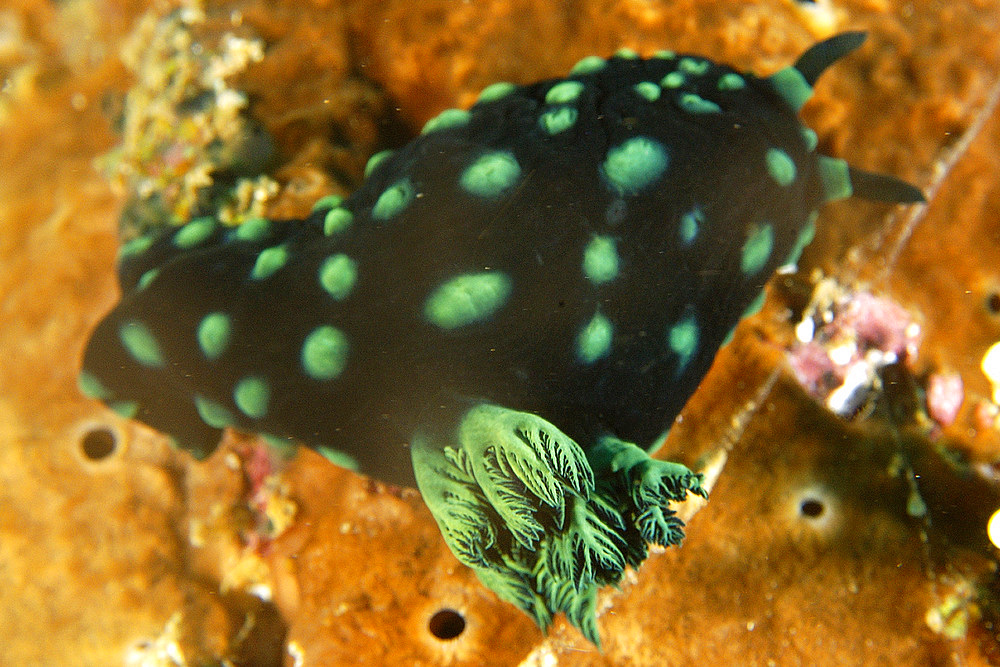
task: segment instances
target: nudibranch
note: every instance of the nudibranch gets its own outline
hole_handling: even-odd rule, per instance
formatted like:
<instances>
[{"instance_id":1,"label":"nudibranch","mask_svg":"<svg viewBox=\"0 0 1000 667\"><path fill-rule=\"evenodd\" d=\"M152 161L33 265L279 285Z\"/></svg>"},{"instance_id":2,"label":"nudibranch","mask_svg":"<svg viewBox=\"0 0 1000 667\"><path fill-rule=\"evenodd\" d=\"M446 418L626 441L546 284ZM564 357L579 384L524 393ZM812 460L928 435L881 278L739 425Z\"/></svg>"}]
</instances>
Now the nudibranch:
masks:
<instances>
[{"instance_id":1,"label":"nudibranch","mask_svg":"<svg viewBox=\"0 0 1000 667\"><path fill-rule=\"evenodd\" d=\"M292 440L332 452L360 472L399 485L417 485L453 553L499 596L525 610L544 630L559 611L596 644L595 596L599 587L619 582L626 566L639 567L650 545L679 544L684 526L670 506L691 493L705 495L700 474L649 455L703 377L734 325L755 303L773 270L796 260L812 236L816 210L825 202L854 195L891 202L921 202L919 190L892 177L863 172L816 151L817 137L796 118L821 71L864 41L853 31L817 44L793 65L764 79L698 57L663 51L645 59L626 49L607 59L585 57L565 77L522 86L499 82L486 88L469 110L448 109L426 124L419 137L397 151L373 156L363 185L349 198L326 197L306 219L275 221L258 218L228 229L209 216L125 243L120 254L121 301L96 329L86 352L79 384L85 393L170 435L199 458L210 454L226 427Z\"/></svg>"}]
</instances>

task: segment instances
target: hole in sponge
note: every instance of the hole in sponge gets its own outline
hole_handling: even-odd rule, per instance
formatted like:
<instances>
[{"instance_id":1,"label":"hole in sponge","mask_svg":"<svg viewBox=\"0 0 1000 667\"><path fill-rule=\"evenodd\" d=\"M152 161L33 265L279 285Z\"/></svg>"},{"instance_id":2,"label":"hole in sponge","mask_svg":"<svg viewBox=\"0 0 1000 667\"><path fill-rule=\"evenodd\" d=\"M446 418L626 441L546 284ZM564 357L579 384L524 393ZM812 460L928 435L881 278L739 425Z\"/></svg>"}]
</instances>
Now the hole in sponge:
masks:
<instances>
[{"instance_id":1,"label":"hole in sponge","mask_svg":"<svg viewBox=\"0 0 1000 667\"><path fill-rule=\"evenodd\" d=\"M997 315L1000 314L1000 292L996 291L992 291L986 296L985 305L989 313L993 315Z\"/></svg>"},{"instance_id":2,"label":"hole in sponge","mask_svg":"<svg viewBox=\"0 0 1000 667\"><path fill-rule=\"evenodd\" d=\"M101 460L109 456L114 453L117 447L117 439L114 433L107 428L101 427L96 427L87 431L81 439L81 447L84 454L89 460Z\"/></svg>"},{"instance_id":3,"label":"hole in sponge","mask_svg":"<svg viewBox=\"0 0 1000 667\"><path fill-rule=\"evenodd\" d=\"M822 501L814 498L806 498L801 501L799 508L800 513L803 517L812 518L817 518L821 516L825 509L824 505Z\"/></svg>"},{"instance_id":4,"label":"hole in sponge","mask_svg":"<svg viewBox=\"0 0 1000 667\"><path fill-rule=\"evenodd\" d=\"M430 618L428 626L429 630L433 636L441 640L453 640L459 636L464 632L466 625L466 621L462 614L452 609L445 608L438 611Z\"/></svg>"}]
</instances>

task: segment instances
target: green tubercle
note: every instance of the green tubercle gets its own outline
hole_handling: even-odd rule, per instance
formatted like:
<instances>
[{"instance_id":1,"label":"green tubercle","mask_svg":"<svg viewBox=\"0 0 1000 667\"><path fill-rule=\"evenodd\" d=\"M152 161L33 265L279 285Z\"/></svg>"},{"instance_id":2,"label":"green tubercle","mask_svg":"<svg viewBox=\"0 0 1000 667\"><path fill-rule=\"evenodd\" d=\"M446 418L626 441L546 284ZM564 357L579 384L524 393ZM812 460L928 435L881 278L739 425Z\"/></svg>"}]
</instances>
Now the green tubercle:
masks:
<instances>
[{"instance_id":1,"label":"green tubercle","mask_svg":"<svg viewBox=\"0 0 1000 667\"><path fill-rule=\"evenodd\" d=\"M668 343L671 350L679 357L678 368L678 374L684 371L698 349L700 334L700 328L693 314L689 313L668 330Z\"/></svg>"},{"instance_id":2,"label":"green tubercle","mask_svg":"<svg viewBox=\"0 0 1000 667\"><path fill-rule=\"evenodd\" d=\"M705 99L694 93L684 93L679 96L678 103L682 108L689 113L696 114L712 114L721 112L721 108L714 102Z\"/></svg>"},{"instance_id":3,"label":"green tubercle","mask_svg":"<svg viewBox=\"0 0 1000 667\"><path fill-rule=\"evenodd\" d=\"M199 346L207 360L213 361L219 358L226 350L230 341L232 324L231 319L227 314L220 312L212 312L205 316L199 324L196 334Z\"/></svg>"},{"instance_id":4,"label":"green tubercle","mask_svg":"<svg viewBox=\"0 0 1000 667\"><path fill-rule=\"evenodd\" d=\"M331 236L346 230L353 222L354 216L349 210L338 207L328 211L324 218L324 235Z\"/></svg>"},{"instance_id":5,"label":"green tubercle","mask_svg":"<svg viewBox=\"0 0 1000 667\"><path fill-rule=\"evenodd\" d=\"M583 365L590 365L607 356L611 348L613 337L613 326L608 318L600 313L596 313L592 318L579 332L576 342L576 357Z\"/></svg>"},{"instance_id":6,"label":"green tubercle","mask_svg":"<svg viewBox=\"0 0 1000 667\"><path fill-rule=\"evenodd\" d=\"M271 232L271 222L265 218L257 216L249 218L242 223L236 228L235 236L239 241L254 242L260 242Z\"/></svg>"},{"instance_id":7,"label":"green tubercle","mask_svg":"<svg viewBox=\"0 0 1000 667\"><path fill-rule=\"evenodd\" d=\"M650 138L640 136L628 139L609 150L602 166L603 173L612 186L621 194L636 194L662 176L666 170L669 161L666 149L658 142Z\"/></svg>"},{"instance_id":8,"label":"green tubercle","mask_svg":"<svg viewBox=\"0 0 1000 667\"><path fill-rule=\"evenodd\" d=\"M723 91L733 91L742 90L747 85L743 77L733 72L729 72L721 76L718 81L717 86L718 90Z\"/></svg>"},{"instance_id":9,"label":"green tubercle","mask_svg":"<svg viewBox=\"0 0 1000 667\"><path fill-rule=\"evenodd\" d=\"M433 291L424 304L424 315L429 322L443 329L454 329L488 319L504 305L509 297L512 289L512 283L507 275L498 271L491 271L478 273L464 274L448 280Z\"/></svg>"},{"instance_id":10,"label":"green tubercle","mask_svg":"<svg viewBox=\"0 0 1000 667\"><path fill-rule=\"evenodd\" d=\"M483 198L496 197L516 184L521 174L521 169L515 157L507 151L494 151L482 155L474 162L464 170L460 178L460 184L466 191Z\"/></svg>"},{"instance_id":11,"label":"green tubercle","mask_svg":"<svg viewBox=\"0 0 1000 667\"><path fill-rule=\"evenodd\" d=\"M659 99L661 92L661 88L656 83L645 81L634 85L633 88L638 95L649 102L654 102Z\"/></svg>"},{"instance_id":12,"label":"green tubercle","mask_svg":"<svg viewBox=\"0 0 1000 667\"><path fill-rule=\"evenodd\" d=\"M594 236L584 251L583 270L586 277L593 283L598 285L609 282L618 276L620 262L615 241L612 237L599 235Z\"/></svg>"},{"instance_id":13,"label":"green tubercle","mask_svg":"<svg viewBox=\"0 0 1000 667\"><path fill-rule=\"evenodd\" d=\"M343 332L333 326L323 325L313 330L304 340L301 352L301 361L303 368L308 376L316 380L323 381L334 379L340 375L346 366L349 348L347 337Z\"/></svg>"},{"instance_id":14,"label":"green tubercle","mask_svg":"<svg viewBox=\"0 0 1000 667\"><path fill-rule=\"evenodd\" d=\"M134 419L138 413L140 406L138 402L126 400L116 400L108 402L108 407L119 416L125 419Z\"/></svg>"},{"instance_id":15,"label":"green tubercle","mask_svg":"<svg viewBox=\"0 0 1000 667\"><path fill-rule=\"evenodd\" d=\"M482 90L478 97L477 102L482 103L497 101L511 94L516 90L516 86L509 82L498 82L488 86Z\"/></svg>"},{"instance_id":16,"label":"green tubercle","mask_svg":"<svg viewBox=\"0 0 1000 667\"><path fill-rule=\"evenodd\" d=\"M576 122L578 118L578 112L576 108L563 106L548 110L541 114L539 118L539 124L549 135L555 135L570 129Z\"/></svg>"},{"instance_id":17,"label":"green tubercle","mask_svg":"<svg viewBox=\"0 0 1000 667\"><path fill-rule=\"evenodd\" d=\"M133 239L122 245L119 250L118 257L119 262L126 258L142 254L151 247L156 239L151 235L145 235Z\"/></svg>"},{"instance_id":18,"label":"green tubercle","mask_svg":"<svg viewBox=\"0 0 1000 667\"><path fill-rule=\"evenodd\" d=\"M393 155L395 151L390 149L386 149L371 156L367 162L364 171L364 177L368 178L371 174L380 164Z\"/></svg>"},{"instance_id":19,"label":"green tubercle","mask_svg":"<svg viewBox=\"0 0 1000 667\"><path fill-rule=\"evenodd\" d=\"M232 413L226 408L211 400L199 395L195 397L194 401L197 412L205 424L211 427L221 429L229 426L235 423Z\"/></svg>"},{"instance_id":20,"label":"green tubercle","mask_svg":"<svg viewBox=\"0 0 1000 667\"><path fill-rule=\"evenodd\" d=\"M594 55L585 57L576 63L570 70L570 75L582 75L591 74L603 70L607 65L606 60L600 57Z\"/></svg>"},{"instance_id":21,"label":"green tubercle","mask_svg":"<svg viewBox=\"0 0 1000 667\"><path fill-rule=\"evenodd\" d=\"M815 221L819 212L813 212L810 216L806 224L800 232L787 258L785 263L789 265L796 265L798 262L804 249L810 244L816 234Z\"/></svg>"},{"instance_id":22,"label":"green tubercle","mask_svg":"<svg viewBox=\"0 0 1000 667\"><path fill-rule=\"evenodd\" d=\"M160 272L160 268L153 268L143 273L137 282L136 288L139 292L145 289L156 279Z\"/></svg>"},{"instance_id":23,"label":"green tubercle","mask_svg":"<svg viewBox=\"0 0 1000 667\"><path fill-rule=\"evenodd\" d=\"M216 225L215 220L211 217L201 217L190 221L180 228L174 235L173 242L178 248L189 249L201 244L213 234Z\"/></svg>"},{"instance_id":24,"label":"green tubercle","mask_svg":"<svg viewBox=\"0 0 1000 667\"><path fill-rule=\"evenodd\" d=\"M465 110L451 108L445 110L428 121L421 130L421 134L428 134L440 130L464 126L468 124L470 116L469 112Z\"/></svg>"},{"instance_id":25,"label":"green tubercle","mask_svg":"<svg viewBox=\"0 0 1000 667\"><path fill-rule=\"evenodd\" d=\"M263 280L271 276L286 265L290 257L288 249L285 245L278 245L262 250L258 255L250 275L253 280Z\"/></svg>"},{"instance_id":26,"label":"green tubercle","mask_svg":"<svg viewBox=\"0 0 1000 667\"><path fill-rule=\"evenodd\" d=\"M104 386L98 377L85 370L77 376L77 383L79 391L85 396L92 399L106 401L112 398L113 392Z\"/></svg>"},{"instance_id":27,"label":"green tubercle","mask_svg":"<svg viewBox=\"0 0 1000 667\"><path fill-rule=\"evenodd\" d=\"M710 61L689 57L682 57L678 63L678 70L684 73L694 76L701 76L708 72L711 66Z\"/></svg>"},{"instance_id":28,"label":"green tubercle","mask_svg":"<svg viewBox=\"0 0 1000 667\"><path fill-rule=\"evenodd\" d=\"M357 279L357 263L345 254L339 253L327 258L319 267L318 278L321 286L334 300L341 301L347 298L351 292Z\"/></svg>"},{"instance_id":29,"label":"green tubercle","mask_svg":"<svg viewBox=\"0 0 1000 667\"><path fill-rule=\"evenodd\" d=\"M122 324L119 330L119 338L131 357L142 365L153 368L161 368L165 366L163 354L157 339L145 325L138 321L132 320Z\"/></svg>"},{"instance_id":30,"label":"green tubercle","mask_svg":"<svg viewBox=\"0 0 1000 667\"><path fill-rule=\"evenodd\" d=\"M330 462L342 468L353 471L357 471L361 468L356 458L341 450L326 446L318 446L315 450Z\"/></svg>"},{"instance_id":31,"label":"green tubercle","mask_svg":"<svg viewBox=\"0 0 1000 667\"><path fill-rule=\"evenodd\" d=\"M696 239L699 233L701 225L705 222L705 217L703 212L700 207L696 206L692 209L681 216L678 232L682 243L686 246L690 246Z\"/></svg>"},{"instance_id":32,"label":"green tubercle","mask_svg":"<svg viewBox=\"0 0 1000 667\"><path fill-rule=\"evenodd\" d=\"M572 80L566 80L556 84L546 93L545 100L546 104L561 104L573 102L577 100L584 89L584 84L578 81Z\"/></svg>"},{"instance_id":33,"label":"green tubercle","mask_svg":"<svg viewBox=\"0 0 1000 667\"><path fill-rule=\"evenodd\" d=\"M253 419L260 419L266 416L270 399L270 388L268 383L264 378L257 376L251 376L240 379L235 386L233 393L233 398L236 405L244 414Z\"/></svg>"},{"instance_id":34,"label":"green tubercle","mask_svg":"<svg viewBox=\"0 0 1000 667\"><path fill-rule=\"evenodd\" d=\"M335 208L343 202L343 197L331 194L320 198L313 205L312 212L317 212L321 210Z\"/></svg>"},{"instance_id":35,"label":"green tubercle","mask_svg":"<svg viewBox=\"0 0 1000 667\"><path fill-rule=\"evenodd\" d=\"M795 180L797 173L795 163L791 157L783 150L776 148L770 148L766 151L765 158L768 172L775 182L782 187L787 187Z\"/></svg>"},{"instance_id":36,"label":"green tubercle","mask_svg":"<svg viewBox=\"0 0 1000 667\"><path fill-rule=\"evenodd\" d=\"M686 76L681 72L675 71L667 74L661 79L660 84L664 89L676 89L682 87L686 82Z\"/></svg>"},{"instance_id":37,"label":"green tubercle","mask_svg":"<svg viewBox=\"0 0 1000 667\"><path fill-rule=\"evenodd\" d=\"M394 183L381 193L372 209L372 217L377 220L386 221L402 212L415 198L416 193L412 183L409 178L402 178Z\"/></svg>"},{"instance_id":38,"label":"green tubercle","mask_svg":"<svg viewBox=\"0 0 1000 667\"><path fill-rule=\"evenodd\" d=\"M742 247L741 258L741 270L746 275L752 275L761 271L768 262L773 248L774 236L773 226L769 223L753 226Z\"/></svg>"}]
</instances>

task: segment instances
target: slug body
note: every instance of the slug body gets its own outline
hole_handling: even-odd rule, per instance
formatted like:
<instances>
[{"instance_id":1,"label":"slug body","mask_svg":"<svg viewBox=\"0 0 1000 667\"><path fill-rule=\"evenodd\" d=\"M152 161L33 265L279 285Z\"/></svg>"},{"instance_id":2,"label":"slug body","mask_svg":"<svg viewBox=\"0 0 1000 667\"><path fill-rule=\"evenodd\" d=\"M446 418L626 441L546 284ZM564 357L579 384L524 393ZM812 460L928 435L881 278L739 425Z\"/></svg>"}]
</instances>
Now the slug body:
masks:
<instances>
[{"instance_id":1,"label":"slug body","mask_svg":"<svg viewBox=\"0 0 1000 667\"><path fill-rule=\"evenodd\" d=\"M794 262L811 237L816 210L826 201L855 193L893 201L917 201L920 193L895 179L851 170L843 161L815 153L816 135L799 123L797 112L823 68L859 44L863 36L848 32L813 48L788 69L763 79L697 57L662 53L644 60L629 52L581 61L568 77L524 86L489 86L470 110L448 110L428 123L420 137L391 155L375 156L364 185L348 199L324 198L305 220L253 220L232 229L204 217L157 237L139 238L124 246L120 265L122 300L96 329L85 356L81 387L119 411L163 430L201 457L211 452L226 426L321 447L366 474L399 484L419 486L453 551L500 595L525 609L543 628L561 610L595 643L594 594L645 558L648 543L676 544L683 532L668 503L702 491L699 477L683 466L650 459L644 449L655 445L701 381L720 346L778 266Z\"/></svg>"}]
</instances>

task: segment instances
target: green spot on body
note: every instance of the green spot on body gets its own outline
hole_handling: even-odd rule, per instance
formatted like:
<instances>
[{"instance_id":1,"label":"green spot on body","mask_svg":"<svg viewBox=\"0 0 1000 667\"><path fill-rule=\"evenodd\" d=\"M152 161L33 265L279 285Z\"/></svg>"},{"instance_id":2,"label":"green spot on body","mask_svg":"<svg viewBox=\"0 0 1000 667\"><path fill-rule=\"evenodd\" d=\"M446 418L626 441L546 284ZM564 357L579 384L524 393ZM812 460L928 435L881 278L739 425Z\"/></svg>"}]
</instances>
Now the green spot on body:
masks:
<instances>
[{"instance_id":1,"label":"green spot on body","mask_svg":"<svg viewBox=\"0 0 1000 667\"><path fill-rule=\"evenodd\" d=\"M693 243L699 232L701 224L703 224L705 219L704 214L700 207L696 206L690 211L684 213L681 217L679 228L679 235L683 244L687 246Z\"/></svg>"},{"instance_id":2,"label":"green spot on body","mask_svg":"<svg viewBox=\"0 0 1000 667\"><path fill-rule=\"evenodd\" d=\"M765 293L762 289L747 307L742 314L741 319L752 316L760 311L765 301Z\"/></svg>"},{"instance_id":3,"label":"green spot on body","mask_svg":"<svg viewBox=\"0 0 1000 667\"><path fill-rule=\"evenodd\" d=\"M797 171L795 164L791 157L783 150L776 148L769 148L765 156L768 172L775 182L781 186L786 187L792 183L795 179Z\"/></svg>"},{"instance_id":4,"label":"green spot on body","mask_svg":"<svg viewBox=\"0 0 1000 667\"><path fill-rule=\"evenodd\" d=\"M603 173L614 188L621 194L635 194L662 176L668 164L667 152L659 142L645 137L634 137L609 150L602 166Z\"/></svg>"},{"instance_id":5,"label":"green spot on body","mask_svg":"<svg viewBox=\"0 0 1000 667\"><path fill-rule=\"evenodd\" d=\"M639 54L634 50L630 48L624 47L617 50L613 55L619 58L629 60L635 60L639 58Z\"/></svg>"},{"instance_id":6,"label":"green spot on body","mask_svg":"<svg viewBox=\"0 0 1000 667\"><path fill-rule=\"evenodd\" d=\"M615 240L607 236L595 236L587 246L584 252L583 271L586 277L595 284L602 284L610 281L617 277L619 270L619 258L616 248Z\"/></svg>"},{"instance_id":7,"label":"green spot on body","mask_svg":"<svg viewBox=\"0 0 1000 667\"><path fill-rule=\"evenodd\" d=\"M328 325L322 325L313 330L305 339L301 351L301 363L307 375L316 380L329 380L338 377L342 372L346 365L349 346L346 335L340 330Z\"/></svg>"},{"instance_id":8,"label":"green spot on body","mask_svg":"<svg viewBox=\"0 0 1000 667\"><path fill-rule=\"evenodd\" d=\"M689 313L668 330L668 344L671 350L679 356L678 374L682 373L687 366L697 350L699 342L700 330L695 316Z\"/></svg>"},{"instance_id":9,"label":"green spot on body","mask_svg":"<svg viewBox=\"0 0 1000 667\"><path fill-rule=\"evenodd\" d=\"M484 154L463 171L460 182L464 190L481 197L494 197L513 186L520 177L521 169L515 157L507 151L498 151Z\"/></svg>"},{"instance_id":10,"label":"green spot on body","mask_svg":"<svg viewBox=\"0 0 1000 667\"><path fill-rule=\"evenodd\" d=\"M85 370L80 372L77 378L77 384L81 393L88 398L105 401L109 400L114 395L111 391L105 387L101 381L94 375Z\"/></svg>"},{"instance_id":11,"label":"green spot on body","mask_svg":"<svg viewBox=\"0 0 1000 667\"><path fill-rule=\"evenodd\" d=\"M380 195L372 209L372 217L378 220L385 221L402 212L413 200L416 194L411 181L407 178L403 178L391 185Z\"/></svg>"},{"instance_id":12,"label":"green spot on body","mask_svg":"<svg viewBox=\"0 0 1000 667\"><path fill-rule=\"evenodd\" d=\"M267 415L270 393L270 387L266 380L257 376L249 376L238 381L233 392L233 399L238 408L247 416L254 419L260 419Z\"/></svg>"},{"instance_id":13,"label":"green spot on body","mask_svg":"<svg viewBox=\"0 0 1000 667\"><path fill-rule=\"evenodd\" d=\"M578 113L577 109L570 107L561 107L544 112L539 118L539 124L548 134L553 135L560 133L570 128L575 124L578 117Z\"/></svg>"},{"instance_id":14,"label":"green spot on body","mask_svg":"<svg viewBox=\"0 0 1000 667\"><path fill-rule=\"evenodd\" d=\"M796 113L813 94L813 89L800 71L793 66L789 66L773 74L769 78L774 88Z\"/></svg>"},{"instance_id":15,"label":"green spot on body","mask_svg":"<svg viewBox=\"0 0 1000 667\"><path fill-rule=\"evenodd\" d=\"M801 135L805 144L807 151L814 151L818 144L818 137L815 131L807 127L801 127Z\"/></svg>"},{"instance_id":16,"label":"green spot on body","mask_svg":"<svg viewBox=\"0 0 1000 667\"><path fill-rule=\"evenodd\" d=\"M721 113L721 108L715 102L705 99L694 93L684 93L679 96L678 103L683 110L689 113L696 114L704 114Z\"/></svg>"},{"instance_id":17,"label":"green spot on body","mask_svg":"<svg viewBox=\"0 0 1000 667\"><path fill-rule=\"evenodd\" d=\"M271 222L265 218L261 217L253 217L246 220L235 229L235 236L239 241L254 242L258 242L264 239L270 233L271 227Z\"/></svg>"},{"instance_id":18,"label":"green spot on body","mask_svg":"<svg viewBox=\"0 0 1000 667\"><path fill-rule=\"evenodd\" d=\"M215 229L215 222L213 218L209 217L201 217L190 221L179 229L174 236L173 241L174 245L179 248L186 249L192 248L200 244L210 237Z\"/></svg>"},{"instance_id":19,"label":"green spot on body","mask_svg":"<svg viewBox=\"0 0 1000 667\"><path fill-rule=\"evenodd\" d=\"M266 279L285 266L289 258L289 252L283 244L265 249L258 254L255 264L251 272L251 278L255 280L261 280Z\"/></svg>"},{"instance_id":20,"label":"green spot on body","mask_svg":"<svg viewBox=\"0 0 1000 667\"><path fill-rule=\"evenodd\" d=\"M367 162L364 171L364 177L367 178L378 166L380 164L393 155L395 151L387 149L374 154Z\"/></svg>"},{"instance_id":21,"label":"green spot on body","mask_svg":"<svg viewBox=\"0 0 1000 667\"><path fill-rule=\"evenodd\" d=\"M221 429L226 427L232 425L235 421L231 412L224 407L202 396L198 395L194 399L195 406L198 413L204 423L211 427Z\"/></svg>"},{"instance_id":22,"label":"green spot on body","mask_svg":"<svg viewBox=\"0 0 1000 667\"><path fill-rule=\"evenodd\" d=\"M682 72L695 76L702 76L708 71L711 66L709 61L688 57L683 57L678 64L678 69Z\"/></svg>"},{"instance_id":23,"label":"green spot on body","mask_svg":"<svg viewBox=\"0 0 1000 667\"><path fill-rule=\"evenodd\" d=\"M137 283L137 289L141 291L145 289L158 275L161 269L157 268L153 268L143 273L140 277Z\"/></svg>"},{"instance_id":24,"label":"green spot on body","mask_svg":"<svg viewBox=\"0 0 1000 667\"><path fill-rule=\"evenodd\" d=\"M468 124L470 116L469 112L464 110L452 108L443 111L428 121L421 130L421 134L426 134L440 130L464 126Z\"/></svg>"},{"instance_id":25,"label":"green spot on body","mask_svg":"<svg viewBox=\"0 0 1000 667\"><path fill-rule=\"evenodd\" d=\"M358 471L360 468L358 461L351 455L341 450L326 446L318 446L315 450L327 460L337 466L353 471Z\"/></svg>"},{"instance_id":26,"label":"green spot on body","mask_svg":"<svg viewBox=\"0 0 1000 667\"><path fill-rule=\"evenodd\" d=\"M512 288L511 280L503 273L496 271L460 275L447 281L434 290L424 304L424 314L428 321L444 329L453 329L489 318L506 303Z\"/></svg>"},{"instance_id":27,"label":"green spot on body","mask_svg":"<svg viewBox=\"0 0 1000 667\"><path fill-rule=\"evenodd\" d=\"M585 57L576 63L570 70L570 75L580 75L591 74L600 71L606 67L606 60L600 57L594 55Z\"/></svg>"},{"instance_id":28,"label":"green spot on body","mask_svg":"<svg viewBox=\"0 0 1000 667\"><path fill-rule=\"evenodd\" d=\"M312 208L312 212L317 212L321 210L334 208L340 205L343 201L343 197L331 194L320 198L314 204Z\"/></svg>"},{"instance_id":29,"label":"green spot on body","mask_svg":"<svg viewBox=\"0 0 1000 667\"><path fill-rule=\"evenodd\" d=\"M654 102L658 100L661 93L661 89L656 83L645 81L634 85L633 87L634 91L641 97L650 102Z\"/></svg>"},{"instance_id":30,"label":"green spot on body","mask_svg":"<svg viewBox=\"0 0 1000 667\"><path fill-rule=\"evenodd\" d=\"M159 368L164 366L164 359L159 344L154 336L145 325L137 321L127 321L119 329L119 338L131 357L141 364L148 367Z\"/></svg>"},{"instance_id":31,"label":"green spot on body","mask_svg":"<svg viewBox=\"0 0 1000 667\"><path fill-rule=\"evenodd\" d=\"M113 401L108 404L108 407L119 416L126 419L134 419L139 410L139 403L135 401L125 400L121 400L119 401Z\"/></svg>"},{"instance_id":32,"label":"green spot on body","mask_svg":"<svg viewBox=\"0 0 1000 667\"><path fill-rule=\"evenodd\" d=\"M357 279L357 267L356 262L343 253L330 256L320 265L318 276L321 287L334 299L339 301L345 299L350 293Z\"/></svg>"},{"instance_id":33,"label":"green spot on body","mask_svg":"<svg viewBox=\"0 0 1000 667\"><path fill-rule=\"evenodd\" d=\"M815 221L818 214L815 211L809 218L806 224L800 232L786 260L786 264L791 265L796 265L805 249L813 239L815 235Z\"/></svg>"},{"instance_id":34,"label":"green spot on body","mask_svg":"<svg viewBox=\"0 0 1000 667\"><path fill-rule=\"evenodd\" d=\"M738 74L730 72L721 76L718 81L717 86L718 90L723 91L730 91L741 90L746 86L744 78Z\"/></svg>"},{"instance_id":35,"label":"green spot on body","mask_svg":"<svg viewBox=\"0 0 1000 667\"><path fill-rule=\"evenodd\" d=\"M517 88L514 84L507 82L498 82L488 86L482 90L476 102L492 102L504 98L513 92Z\"/></svg>"},{"instance_id":36,"label":"green spot on body","mask_svg":"<svg viewBox=\"0 0 1000 667\"><path fill-rule=\"evenodd\" d=\"M577 337L576 344L577 360L586 365L590 365L609 354L611 347L613 335L613 326L606 316L597 312L592 318L580 331Z\"/></svg>"},{"instance_id":37,"label":"green spot on body","mask_svg":"<svg viewBox=\"0 0 1000 667\"><path fill-rule=\"evenodd\" d=\"M676 58L676 53L671 50L657 50L653 55L654 58L665 60L671 60Z\"/></svg>"},{"instance_id":38,"label":"green spot on body","mask_svg":"<svg viewBox=\"0 0 1000 667\"><path fill-rule=\"evenodd\" d=\"M326 215L324 219L324 235L330 236L346 230L353 222L354 215L346 209L342 208L332 208Z\"/></svg>"},{"instance_id":39,"label":"green spot on body","mask_svg":"<svg viewBox=\"0 0 1000 667\"><path fill-rule=\"evenodd\" d=\"M664 89L674 89L682 87L686 82L686 76L681 72L675 71L667 74L661 79L660 84Z\"/></svg>"},{"instance_id":40,"label":"green spot on body","mask_svg":"<svg viewBox=\"0 0 1000 667\"><path fill-rule=\"evenodd\" d=\"M296 454L298 446L295 440L289 437L266 433L261 433L260 436L278 455L285 459L290 459Z\"/></svg>"},{"instance_id":41,"label":"green spot on body","mask_svg":"<svg viewBox=\"0 0 1000 667\"><path fill-rule=\"evenodd\" d=\"M742 247L741 262L741 270L746 275L752 275L757 273L768 263L773 247L774 238L773 227L769 222L752 229Z\"/></svg>"},{"instance_id":42,"label":"green spot on body","mask_svg":"<svg viewBox=\"0 0 1000 667\"><path fill-rule=\"evenodd\" d=\"M227 349L231 336L231 319L227 314L220 312L212 312L205 316L199 324L196 334L199 346L206 359L213 361L219 358Z\"/></svg>"},{"instance_id":43,"label":"green spot on body","mask_svg":"<svg viewBox=\"0 0 1000 667\"><path fill-rule=\"evenodd\" d=\"M120 247L118 254L118 260L120 261L125 258L130 257L144 253L154 243L155 239L152 235L146 235L131 240Z\"/></svg>"},{"instance_id":44,"label":"green spot on body","mask_svg":"<svg viewBox=\"0 0 1000 667\"><path fill-rule=\"evenodd\" d=\"M550 88L545 97L545 102L549 104L562 104L576 101L584 89L584 84L578 81L570 80L559 82Z\"/></svg>"}]
</instances>

